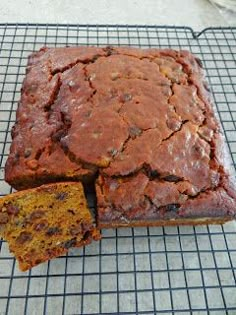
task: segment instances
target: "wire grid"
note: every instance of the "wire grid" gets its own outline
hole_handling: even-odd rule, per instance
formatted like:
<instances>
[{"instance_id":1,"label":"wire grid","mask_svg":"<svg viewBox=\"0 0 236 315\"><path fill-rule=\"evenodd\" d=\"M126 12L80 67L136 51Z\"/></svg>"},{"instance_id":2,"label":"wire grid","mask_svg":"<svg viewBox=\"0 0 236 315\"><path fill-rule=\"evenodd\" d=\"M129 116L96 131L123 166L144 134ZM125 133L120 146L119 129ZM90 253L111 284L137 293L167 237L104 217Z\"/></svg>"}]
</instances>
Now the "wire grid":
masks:
<instances>
[{"instance_id":1,"label":"wire grid","mask_svg":"<svg viewBox=\"0 0 236 315\"><path fill-rule=\"evenodd\" d=\"M0 242L0 314L158 314L191 314L198 315L209 314L213 315L236 314L236 223L232 222L222 226L176 227L154 228L131 228L103 231L103 239L82 249L72 249L69 254L41 265L26 273L20 272L4 241ZM181 27L135 26L31 25L17 25L0 25L0 153L0 195L8 194L12 190L4 181L4 167L11 141L10 131L15 119L15 113L20 95L20 88L25 72L25 67L29 53L43 46L88 45L129 45L141 47L166 47L188 49L201 58L206 69L208 80L213 90L218 114L223 127L234 166L236 159L236 60L236 28L207 29L197 34L189 28ZM93 207L92 198L89 205Z\"/></svg>"}]
</instances>

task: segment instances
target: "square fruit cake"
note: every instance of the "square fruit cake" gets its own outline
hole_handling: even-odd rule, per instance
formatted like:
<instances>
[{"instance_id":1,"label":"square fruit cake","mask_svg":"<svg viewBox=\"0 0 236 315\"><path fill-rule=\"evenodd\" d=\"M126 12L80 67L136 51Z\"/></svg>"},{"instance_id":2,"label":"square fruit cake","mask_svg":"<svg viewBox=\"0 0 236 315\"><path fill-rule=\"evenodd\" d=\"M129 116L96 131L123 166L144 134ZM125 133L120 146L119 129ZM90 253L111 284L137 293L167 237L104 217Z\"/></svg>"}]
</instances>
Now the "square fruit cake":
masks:
<instances>
[{"instance_id":1,"label":"square fruit cake","mask_svg":"<svg viewBox=\"0 0 236 315\"><path fill-rule=\"evenodd\" d=\"M124 47L117 48L113 47L98 48L92 47L67 47L65 48L44 48L30 55L14 126L12 130L12 143L5 170L5 180L16 189L20 190L54 182L81 181L86 185L95 183L97 202L97 227L137 226L183 224L221 223L236 217L236 192L232 177L229 172L229 162L220 126L214 114L210 92L205 80L201 61L189 52L166 49L140 49Z\"/></svg>"}]
</instances>

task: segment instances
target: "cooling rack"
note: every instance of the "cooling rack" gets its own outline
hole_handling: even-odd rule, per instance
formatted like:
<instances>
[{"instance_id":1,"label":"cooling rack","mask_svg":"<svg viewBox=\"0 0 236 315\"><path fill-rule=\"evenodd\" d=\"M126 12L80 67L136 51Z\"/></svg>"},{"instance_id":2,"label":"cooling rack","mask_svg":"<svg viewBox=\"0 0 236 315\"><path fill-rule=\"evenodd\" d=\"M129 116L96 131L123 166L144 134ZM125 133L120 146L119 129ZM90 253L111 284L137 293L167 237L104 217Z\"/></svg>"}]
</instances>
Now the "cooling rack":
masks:
<instances>
[{"instance_id":1,"label":"cooling rack","mask_svg":"<svg viewBox=\"0 0 236 315\"><path fill-rule=\"evenodd\" d=\"M222 226L175 227L104 230L101 241L81 249L74 249L64 256L43 264L26 273L20 272L14 259L8 250L7 244L0 240L0 314L121 314L177 314L210 315L236 314L236 223L232 222ZM27 58L29 53L43 46L88 45L129 45L141 47L170 47L176 49L188 49L202 59L214 96L217 112L223 128L234 167L236 158L236 28L209 28L197 33L188 27L89 25L0 24L0 154L0 195L10 194L11 189L4 181L4 167L11 141L10 132L14 120ZM90 206L94 207L91 199Z\"/></svg>"}]
</instances>

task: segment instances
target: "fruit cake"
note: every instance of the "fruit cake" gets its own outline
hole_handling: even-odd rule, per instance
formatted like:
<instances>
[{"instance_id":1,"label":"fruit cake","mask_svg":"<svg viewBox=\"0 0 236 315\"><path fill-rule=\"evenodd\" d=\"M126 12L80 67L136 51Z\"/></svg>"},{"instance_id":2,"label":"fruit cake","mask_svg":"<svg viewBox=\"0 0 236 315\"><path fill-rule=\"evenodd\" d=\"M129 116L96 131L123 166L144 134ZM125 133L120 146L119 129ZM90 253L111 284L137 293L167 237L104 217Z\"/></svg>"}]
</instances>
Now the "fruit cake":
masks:
<instances>
[{"instance_id":1,"label":"fruit cake","mask_svg":"<svg viewBox=\"0 0 236 315\"><path fill-rule=\"evenodd\" d=\"M214 114L211 94L205 79L201 61L189 52L166 49L143 49L124 47L67 47L65 48L43 48L29 57L26 76L23 83L21 98L16 116L16 123L12 131L12 143L5 171L6 181L16 189L31 188L45 183L59 181L78 181L95 183L97 199L97 223L99 227L113 227L122 226L180 224L221 223L236 217L236 196L234 180L229 171L229 161L220 126Z\"/></svg>"},{"instance_id":2,"label":"fruit cake","mask_svg":"<svg viewBox=\"0 0 236 315\"><path fill-rule=\"evenodd\" d=\"M0 237L3 237L8 243L10 251L14 254L19 263L20 270L25 271L45 261L61 255L67 252L69 248L82 246L88 244L93 240L98 240L101 236L94 223L94 218L87 205L87 203L81 183L70 182L47 184L39 187L18 192L11 194L0 199Z\"/></svg>"}]
</instances>

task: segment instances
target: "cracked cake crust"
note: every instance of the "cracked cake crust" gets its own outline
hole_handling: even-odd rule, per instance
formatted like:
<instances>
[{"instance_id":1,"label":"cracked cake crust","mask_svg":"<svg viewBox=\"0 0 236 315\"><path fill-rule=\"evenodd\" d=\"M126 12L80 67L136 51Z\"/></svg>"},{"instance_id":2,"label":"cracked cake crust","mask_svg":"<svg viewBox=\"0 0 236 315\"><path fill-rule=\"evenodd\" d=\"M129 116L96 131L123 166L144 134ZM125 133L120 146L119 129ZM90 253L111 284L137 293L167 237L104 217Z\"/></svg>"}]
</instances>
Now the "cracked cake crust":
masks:
<instances>
[{"instance_id":1,"label":"cracked cake crust","mask_svg":"<svg viewBox=\"0 0 236 315\"><path fill-rule=\"evenodd\" d=\"M187 51L123 48L67 47L69 48L44 48L30 56L17 114L17 120L12 132L13 140L5 171L5 178L16 190L37 186L43 183L69 180L96 181L98 223L99 227L146 225L162 225L171 220L172 224L184 222L220 222L234 218L236 209L236 197L235 186L228 172L229 164L220 128L213 111L209 89L205 80L200 60Z\"/></svg>"}]
</instances>

